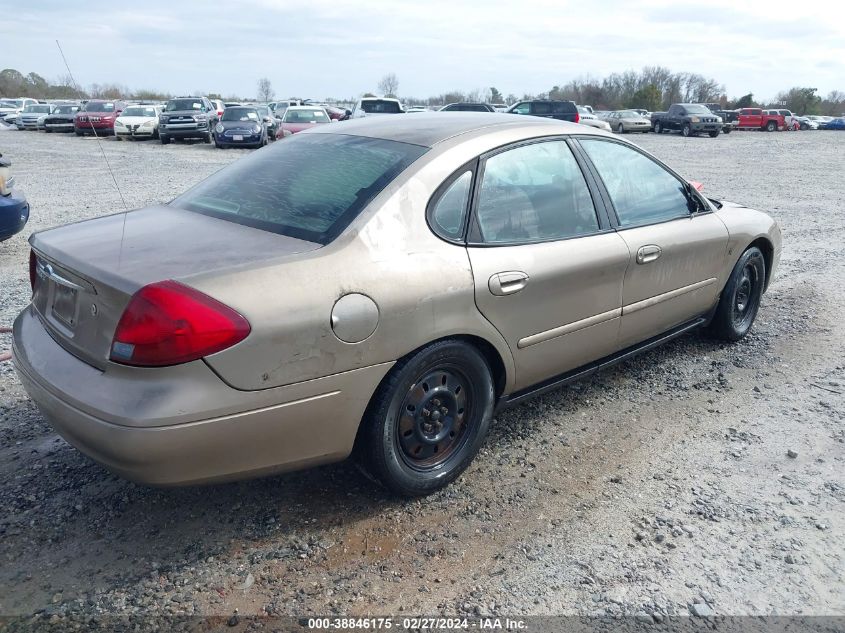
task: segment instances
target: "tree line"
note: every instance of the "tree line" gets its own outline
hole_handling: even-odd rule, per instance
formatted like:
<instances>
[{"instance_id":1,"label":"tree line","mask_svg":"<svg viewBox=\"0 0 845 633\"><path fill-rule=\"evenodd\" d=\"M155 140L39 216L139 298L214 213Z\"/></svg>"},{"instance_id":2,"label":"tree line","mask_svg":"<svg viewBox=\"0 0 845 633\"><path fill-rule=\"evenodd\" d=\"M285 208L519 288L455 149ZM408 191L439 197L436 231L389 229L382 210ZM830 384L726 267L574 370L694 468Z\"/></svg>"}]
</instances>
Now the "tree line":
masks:
<instances>
[{"instance_id":1,"label":"tree line","mask_svg":"<svg viewBox=\"0 0 845 633\"><path fill-rule=\"evenodd\" d=\"M629 108L643 108L651 111L666 110L673 102L718 103L725 109L755 106L785 108L799 114L817 114L835 116L845 113L845 92L834 90L824 96L817 94L818 89L809 87L794 87L780 92L771 100L758 100L750 93L737 97L728 97L724 86L715 80L696 73L676 72L662 66L648 66L639 71L632 70L611 74L601 79L588 76L573 79L562 85L554 85L547 92L504 95L495 87L466 90L453 90L423 98L404 96L404 103L411 105L437 106L454 102L479 102L512 104L521 100L538 99L563 99L605 110ZM133 90L116 83L92 84L86 88L77 88L69 75L51 82L33 71L25 75L14 69L0 70L0 96L9 98L28 97L39 99L128 98L143 100L165 100L171 98L171 94L154 90ZM395 73L388 73L377 84L380 95L395 96L399 95L399 81ZM258 81L257 92L260 100L271 100L274 92L268 78L263 78ZM221 98L227 101L241 101L241 97L233 95L208 94L212 98ZM325 98L329 102L355 102L355 97L344 99ZM363 96L374 96L372 92Z\"/></svg>"}]
</instances>

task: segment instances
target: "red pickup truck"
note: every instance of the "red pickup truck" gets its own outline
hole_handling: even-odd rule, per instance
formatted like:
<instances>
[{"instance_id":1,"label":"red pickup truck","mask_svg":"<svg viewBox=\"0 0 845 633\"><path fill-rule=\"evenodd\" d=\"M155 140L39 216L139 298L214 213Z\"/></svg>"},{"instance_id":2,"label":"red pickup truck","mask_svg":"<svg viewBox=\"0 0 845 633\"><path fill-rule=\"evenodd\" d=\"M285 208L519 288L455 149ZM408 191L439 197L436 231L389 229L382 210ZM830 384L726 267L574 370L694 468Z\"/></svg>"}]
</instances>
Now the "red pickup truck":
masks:
<instances>
[{"instance_id":1,"label":"red pickup truck","mask_svg":"<svg viewBox=\"0 0 845 633\"><path fill-rule=\"evenodd\" d=\"M782 130L786 129L786 121L784 116L780 114L771 114L759 108L744 108L739 111L737 129L756 129L770 131Z\"/></svg>"}]
</instances>

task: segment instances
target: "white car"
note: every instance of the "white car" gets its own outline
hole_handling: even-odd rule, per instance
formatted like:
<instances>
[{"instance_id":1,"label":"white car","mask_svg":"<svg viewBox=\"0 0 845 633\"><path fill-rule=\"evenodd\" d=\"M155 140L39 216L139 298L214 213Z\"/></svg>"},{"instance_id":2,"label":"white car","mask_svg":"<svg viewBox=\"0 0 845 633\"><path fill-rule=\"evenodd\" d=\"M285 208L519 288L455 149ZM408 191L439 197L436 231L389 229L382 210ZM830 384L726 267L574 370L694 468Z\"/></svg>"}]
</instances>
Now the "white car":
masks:
<instances>
[{"instance_id":1,"label":"white car","mask_svg":"<svg viewBox=\"0 0 845 633\"><path fill-rule=\"evenodd\" d=\"M577 106L579 115L579 123L588 126L604 130L604 131L611 132L612 130L610 126L607 122L601 120L597 117L585 106Z\"/></svg>"},{"instance_id":2,"label":"white car","mask_svg":"<svg viewBox=\"0 0 845 633\"><path fill-rule=\"evenodd\" d=\"M18 117L20 113L26 106L39 104L36 99L28 98L20 98L16 99L3 99L0 103L0 120L8 124L17 124Z\"/></svg>"},{"instance_id":3,"label":"white car","mask_svg":"<svg viewBox=\"0 0 845 633\"><path fill-rule=\"evenodd\" d=\"M114 128L115 138L119 140L131 138L144 139L158 138L159 122L159 116L162 111L162 107L158 105L136 105L128 105L115 121Z\"/></svg>"},{"instance_id":4,"label":"white car","mask_svg":"<svg viewBox=\"0 0 845 633\"><path fill-rule=\"evenodd\" d=\"M368 116L380 115L399 114L406 112L398 99L385 97L364 97L357 102L353 110L350 118L360 118Z\"/></svg>"}]
</instances>

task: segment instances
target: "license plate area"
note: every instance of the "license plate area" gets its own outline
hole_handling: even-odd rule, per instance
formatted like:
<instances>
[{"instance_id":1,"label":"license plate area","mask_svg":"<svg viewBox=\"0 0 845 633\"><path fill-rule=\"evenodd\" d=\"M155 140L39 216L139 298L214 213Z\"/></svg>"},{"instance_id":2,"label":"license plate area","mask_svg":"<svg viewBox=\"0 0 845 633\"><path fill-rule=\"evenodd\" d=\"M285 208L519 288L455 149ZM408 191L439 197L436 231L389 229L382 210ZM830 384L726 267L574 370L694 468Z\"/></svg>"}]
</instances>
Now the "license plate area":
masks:
<instances>
[{"instance_id":1,"label":"license plate area","mask_svg":"<svg viewBox=\"0 0 845 633\"><path fill-rule=\"evenodd\" d=\"M243 139L243 135L233 135L233 140L238 141L242 141Z\"/></svg>"},{"instance_id":2,"label":"license plate area","mask_svg":"<svg viewBox=\"0 0 845 633\"><path fill-rule=\"evenodd\" d=\"M77 304L78 294L77 290L57 283L53 283L53 291L51 309L52 316L63 325L72 330L76 326L77 318Z\"/></svg>"}]
</instances>

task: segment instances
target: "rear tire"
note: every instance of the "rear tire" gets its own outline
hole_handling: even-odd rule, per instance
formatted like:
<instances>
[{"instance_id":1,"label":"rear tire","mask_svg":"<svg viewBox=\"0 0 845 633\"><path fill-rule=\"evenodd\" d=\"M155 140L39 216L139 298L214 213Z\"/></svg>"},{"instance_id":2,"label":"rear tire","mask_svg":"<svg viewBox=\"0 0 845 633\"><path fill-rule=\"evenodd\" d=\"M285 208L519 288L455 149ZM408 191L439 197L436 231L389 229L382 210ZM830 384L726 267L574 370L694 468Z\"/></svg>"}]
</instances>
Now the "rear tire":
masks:
<instances>
[{"instance_id":1,"label":"rear tire","mask_svg":"<svg viewBox=\"0 0 845 633\"><path fill-rule=\"evenodd\" d=\"M429 345L397 362L376 390L364 415L356 444L356 458L367 473L392 492L404 496L418 496L432 493L453 481L466 469L477 453L490 427L494 402L494 388L490 369L483 355L473 346L462 341L446 339Z\"/></svg>"},{"instance_id":2,"label":"rear tire","mask_svg":"<svg viewBox=\"0 0 845 633\"><path fill-rule=\"evenodd\" d=\"M772 132L776 131L777 127L777 123L773 121L769 121L765 127L766 131L771 132Z\"/></svg>"},{"instance_id":3,"label":"rear tire","mask_svg":"<svg viewBox=\"0 0 845 633\"><path fill-rule=\"evenodd\" d=\"M766 268L765 259L759 248L751 247L744 252L737 262L722 292L715 314L708 328L710 334L716 338L728 341L737 341L743 338L750 330L756 317L766 282Z\"/></svg>"}]
</instances>

